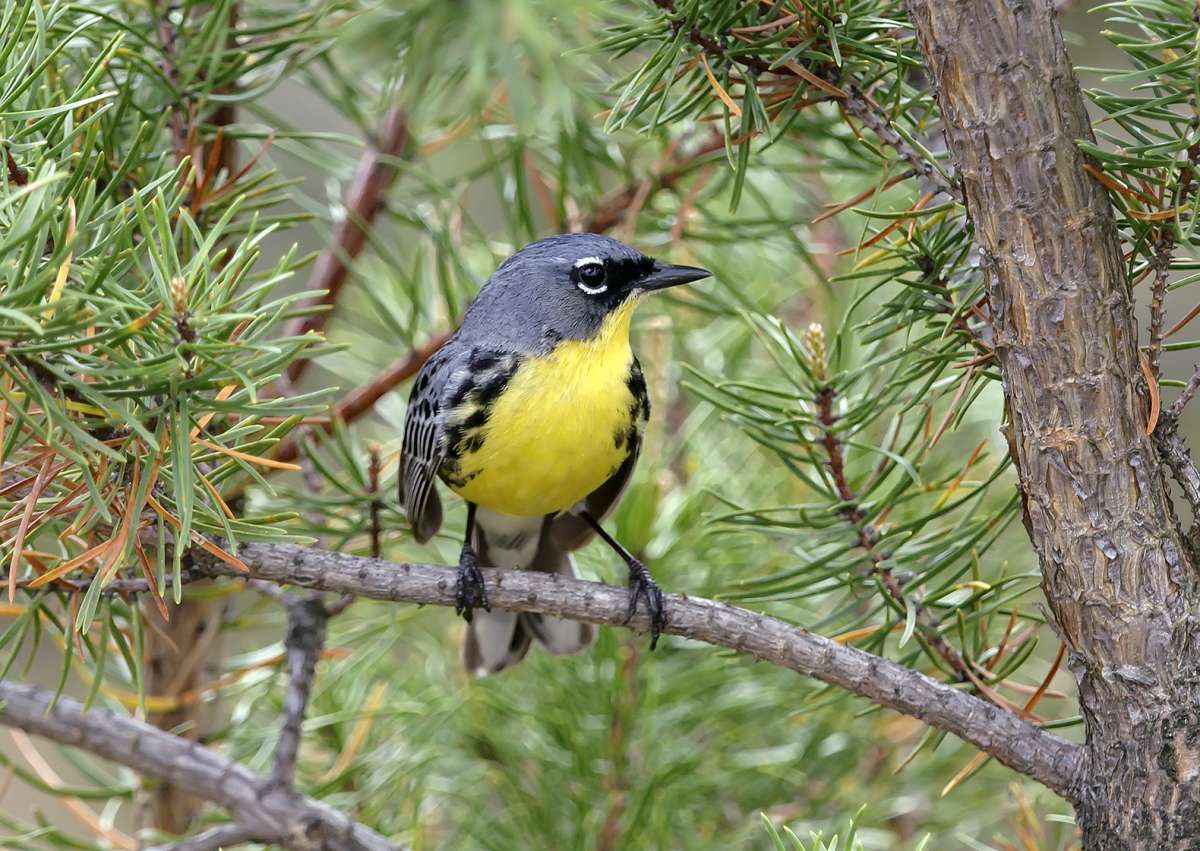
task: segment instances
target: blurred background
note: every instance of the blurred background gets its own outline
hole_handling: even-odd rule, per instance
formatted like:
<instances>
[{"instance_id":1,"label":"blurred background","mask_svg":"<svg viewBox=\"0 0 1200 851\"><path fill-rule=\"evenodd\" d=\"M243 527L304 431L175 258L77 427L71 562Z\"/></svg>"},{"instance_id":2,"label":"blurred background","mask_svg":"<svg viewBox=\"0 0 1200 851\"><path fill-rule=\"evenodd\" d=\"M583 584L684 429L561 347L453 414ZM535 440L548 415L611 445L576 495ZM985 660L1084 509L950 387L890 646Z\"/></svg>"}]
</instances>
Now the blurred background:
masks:
<instances>
[{"instance_id":1,"label":"blurred background","mask_svg":"<svg viewBox=\"0 0 1200 851\"><path fill-rule=\"evenodd\" d=\"M566 229L601 229L659 258L711 268L714 279L645 303L635 318L634 345L648 377L655 414L636 480L609 525L650 563L664 589L739 602L951 680L955 670L930 636L941 635L1000 695L1071 738L1080 736L1073 684L1041 609L1037 564L1021 526L1002 432L1002 397L971 326L959 338L932 324L894 279L920 266L909 214L926 186L895 180L829 101L796 107L785 129L766 98L770 126L750 150L706 60L660 68L654 60L675 5L601 0L471 2L289 3L236 3L238 39L276 41L276 51L244 68L243 91L210 101L205 134L220 126L232 170L253 161L276 229L261 242L263 269L297 245L296 256L333 253L278 284L283 292L304 292L324 262L345 261L350 273L321 324L329 345L286 385L290 393L325 392L341 417L309 417L291 434L302 471L269 474L237 491L245 510L331 547L404 561L455 564L464 520L459 501L444 495L449 521L431 545L415 546L396 500L396 463L407 396L404 363L447 331L496 264L525 242ZM1069 805L953 738L791 673L671 636L650 654L645 637L606 628L585 655L554 659L536 648L522 665L491 679L468 680L457 657L463 625L448 610L358 601L332 621L300 754L300 788L417 849L748 849L786 847L782 829L846 839L851 822L863 849L1065 849L1077 846ZM218 613L222 634L190 688L138 696L133 674L112 661L97 692L107 706L163 716L259 771L269 768L283 688L283 612L275 599L222 585L189 588L188 601ZM46 824L91 846L121 847L144 816L131 772L0 729L0 807L17 821ZM1064 9L1064 28L1084 86L1124 91L1097 69L1123 67L1126 57L1103 36L1104 16L1074 2ZM923 256L935 258L955 296L978 293L979 278L956 212L928 203ZM366 247L352 258L337 250L336 222L356 219L355 174L372 144L393 175L364 224ZM837 385L837 417L862 425L841 447L855 493L847 502L820 454L819 386ZM905 127L935 153L941 141L924 120L921 74L897 59L903 83L879 85L876 102L903 104ZM229 15L235 3L156 10L180 22L182 51L204 52L202 17ZM60 647L27 645L15 671L51 687L64 671ZM578 556L585 578L623 584L625 571L601 545ZM115 3L71 14L129 15L150 39L153 7ZM860 545L864 519L891 541L873 567ZM92 689L86 663L75 660L65 691L80 697ZM1179 380L1191 372L1188 350L1166 353L1163 374ZM738 4L712 2L705 21L741 24ZM894 574L917 602L897 608L880 577ZM846 15L882 18L891 5L846 3ZM1186 294L1170 295L1169 323L1192 307ZM868 26L900 44L904 31L885 20ZM688 84L658 99L662 81L679 72ZM15 831L11 847L33 847L34 839ZM836 21L843 4L814 4Z\"/></svg>"}]
</instances>

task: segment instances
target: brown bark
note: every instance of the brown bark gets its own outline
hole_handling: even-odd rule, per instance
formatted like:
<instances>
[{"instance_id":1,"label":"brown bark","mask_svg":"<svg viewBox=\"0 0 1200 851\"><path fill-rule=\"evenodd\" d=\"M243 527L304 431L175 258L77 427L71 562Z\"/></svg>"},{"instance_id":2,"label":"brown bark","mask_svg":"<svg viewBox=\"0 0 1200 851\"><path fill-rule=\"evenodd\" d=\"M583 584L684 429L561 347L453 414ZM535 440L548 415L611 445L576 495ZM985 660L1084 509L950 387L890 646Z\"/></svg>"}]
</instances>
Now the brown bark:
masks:
<instances>
[{"instance_id":1,"label":"brown bark","mask_svg":"<svg viewBox=\"0 0 1200 851\"><path fill-rule=\"evenodd\" d=\"M1199 599L1195 572L1177 528L1161 464L1145 431L1148 404L1140 379L1136 327L1115 224L1104 189L1087 175L1074 140L1093 136L1050 0L906 0L938 93L950 150L958 165L985 272L1025 508L1026 527L1041 560L1046 595L1079 685L1090 763L1077 794L1077 811L1086 849L1176 849L1200 847L1200 638L1193 612Z\"/></svg>"}]
</instances>

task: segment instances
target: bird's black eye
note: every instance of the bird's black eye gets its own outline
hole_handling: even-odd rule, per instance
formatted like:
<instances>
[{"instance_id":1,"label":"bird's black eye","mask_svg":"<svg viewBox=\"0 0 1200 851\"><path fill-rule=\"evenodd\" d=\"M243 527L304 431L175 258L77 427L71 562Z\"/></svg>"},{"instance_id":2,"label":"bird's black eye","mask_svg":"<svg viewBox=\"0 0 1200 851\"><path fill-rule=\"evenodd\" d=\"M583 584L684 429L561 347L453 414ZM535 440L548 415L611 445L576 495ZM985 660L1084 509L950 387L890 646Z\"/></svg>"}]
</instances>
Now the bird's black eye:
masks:
<instances>
[{"instance_id":1,"label":"bird's black eye","mask_svg":"<svg viewBox=\"0 0 1200 851\"><path fill-rule=\"evenodd\" d=\"M598 263L589 263L579 268L579 277L580 281L592 287L596 287L602 285L605 281L606 274L604 266Z\"/></svg>"},{"instance_id":2,"label":"bird's black eye","mask_svg":"<svg viewBox=\"0 0 1200 851\"><path fill-rule=\"evenodd\" d=\"M574 270L574 276L577 286L585 293L591 295L597 295L607 290L606 275L606 270L602 262L595 258L586 258L576 263Z\"/></svg>"}]
</instances>

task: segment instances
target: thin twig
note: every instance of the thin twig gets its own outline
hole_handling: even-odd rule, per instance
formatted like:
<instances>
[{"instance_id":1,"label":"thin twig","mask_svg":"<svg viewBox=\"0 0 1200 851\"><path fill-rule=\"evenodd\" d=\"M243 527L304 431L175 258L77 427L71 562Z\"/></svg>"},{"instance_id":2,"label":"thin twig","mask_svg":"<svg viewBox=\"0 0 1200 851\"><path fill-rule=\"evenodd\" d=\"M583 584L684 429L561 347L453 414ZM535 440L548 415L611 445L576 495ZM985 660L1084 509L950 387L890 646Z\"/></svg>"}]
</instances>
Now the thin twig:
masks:
<instances>
[{"instance_id":1,"label":"thin twig","mask_svg":"<svg viewBox=\"0 0 1200 851\"><path fill-rule=\"evenodd\" d=\"M1019 772L1037 780L1067 798L1072 798L1086 761L1081 748L1021 719L1018 715L892 661L836 642L770 616L693 596L667 595L671 617L664 632L735 650L837 686L963 738ZM371 599L451 606L455 596L455 569L436 565L401 564L293 545L245 543L238 551L255 578L317 590L354 594ZM644 634L651 624L641 610L629 621L627 589L528 571L487 570L485 574L490 602L499 609L540 613L584 622L628 627ZM194 568L216 575L232 576L234 569L204 551L192 549L188 554Z\"/></svg>"},{"instance_id":2,"label":"thin twig","mask_svg":"<svg viewBox=\"0 0 1200 851\"><path fill-rule=\"evenodd\" d=\"M1166 416L1178 421L1185 408L1200 388L1200 364L1196 364L1192 375L1178 397L1166 412Z\"/></svg>"},{"instance_id":3,"label":"thin twig","mask_svg":"<svg viewBox=\"0 0 1200 851\"><path fill-rule=\"evenodd\" d=\"M178 33L170 15L178 7L168 2L163 9L156 2L155 9L157 20L156 31L162 53L161 68L166 79L174 88L178 88L178 74L175 62L175 51ZM189 131L184 122L184 106L178 102L169 106L171 111L170 120L172 135L172 145L178 162L187 155Z\"/></svg>"},{"instance_id":4,"label":"thin twig","mask_svg":"<svg viewBox=\"0 0 1200 851\"><path fill-rule=\"evenodd\" d=\"M368 448L369 457L368 470L368 492L371 497L369 508L369 526L370 552L373 558L381 558L382 550L382 533L381 512L383 504L380 495L380 480L382 467L381 452L380 446L372 440Z\"/></svg>"},{"instance_id":5,"label":"thin twig","mask_svg":"<svg viewBox=\"0 0 1200 851\"><path fill-rule=\"evenodd\" d=\"M220 825L209 830L169 845L151 846L144 851L217 851L260 839L251 832L237 823Z\"/></svg>"},{"instance_id":6,"label":"thin twig","mask_svg":"<svg viewBox=\"0 0 1200 851\"><path fill-rule=\"evenodd\" d=\"M1193 531L1200 520L1200 469L1192 458L1188 444L1178 429L1179 415L1200 384L1200 367L1197 367L1183 394L1160 419L1153 436L1158 454L1180 487L1191 510Z\"/></svg>"},{"instance_id":7,"label":"thin twig","mask_svg":"<svg viewBox=\"0 0 1200 851\"><path fill-rule=\"evenodd\" d=\"M276 746L271 777L272 782L287 790L293 788L296 764L302 732L302 724L314 680L316 664L324 645L328 613L318 593L291 597L286 601L287 631L285 642L288 682L283 705L284 718Z\"/></svg>"},{"instance_id":8,"label":"thin twig","mask_svg":"<svg viewBox=\"0 0 1200 851\"><path fill-rule=\"evenodd\" d=\"M127 716L102 710L85 711L79 702L62 696L56 701L52 691L6 679L0 683L0 723L101 756L153 778L179 785L193 794L224 807L257 841L272 842L297 851L321 848L331 851L398 851L397 847L374 831L321 802L279 787L216 751Z\"/></svg>"},{"instance_id":9,"label":"thin twig","mask_svg":"<svg viewBox=\"0 0 1200 851\"><path fill-rule=\"evenodd\" d=\"M1156 254L1153 262L1155 273L1152 288L1150 315L1148 362L1150 374L1156 382L1160 376L1160 363L1163 341L1164 303L1168 279L1171 269L1172 255L1175 244L1174 231L1168 227L1163 229L1162 237L1157 241Z\"/></svg>"},{"instance_id":10,"label":"thin twig","mask_svg":"<svg viewBox=\"0 0 1200 851\"><path fill-rule=\"evenodd\" d=\"M830 472L841 503L838 511L857 532L859 545L871 560L873 573L898 607L905 612L910 605L915 609L919 629L923 638L951 668L960 681L971 680L969 668L960 653L938 631L938 621L920 601L910 599L884 558L876 549L880 534L873 523L863 523L865 514L857 503L857 497L847 480L844 464L844 448L833 427L837 421L833 408L837 393L832 387L826 387L817 397L818 420L822 428L822 442L827 454Z\"/></svg>"},{"instance_id":11,"label":"thin twig","mask_svg":"<svg viewBox=\"0 0 1200 851\"><path fill-rule=\"evenodd\" d=\"M894 149L907 164L927 181L931 187L957 200L962 195L947 177L893 127L890 117L881 109L854 83L840 83L848 96L838 101L843 109L873 131L879 139Z\"/></svg>"},{"instance_id":12,"label":"thin twig","mask_svg":"<svg viewBox=\"0 0 1200 851\"><path fill-rule=\"evenodd\" d=\"M151 582L144 578L129 577L131 578L115 578L103 585L102 593L122 596L147 592L158 594L158 589ZM75 592L87 592L96 577L76 580L64 578L56 579L52 586ZM204 578L199 574L185 569L181 575L181 584L186 585ZM162 590L162 596L170 596L169 592L173 587L173 578L169 570L166 577L165 586ZM18 583L18 587L24 587L31 579Z\"/></svg>"},{"instance_id":13,"label":"thin twig","mask_svg":"<svg viewBox=\"0 0 1200 851\"><path fill-rule=\"evenodd\" d=\"M369 227L384 205L385 194L398 173L396 162L409 149L410 137L406 114L400 107L394 107L386 114L377 140L363 152L345 202L345 216L334 229L333 244L325 249L315 263L307 285L307 290L322 293L311 297L303 306L309 312L290 323L285 336L296 336L323 330L349 276L350 265L367 245ZM293 384L301 378L310 361L308 357L302 357L289 365L287 379Z\"/></svg>"}]
</instances>

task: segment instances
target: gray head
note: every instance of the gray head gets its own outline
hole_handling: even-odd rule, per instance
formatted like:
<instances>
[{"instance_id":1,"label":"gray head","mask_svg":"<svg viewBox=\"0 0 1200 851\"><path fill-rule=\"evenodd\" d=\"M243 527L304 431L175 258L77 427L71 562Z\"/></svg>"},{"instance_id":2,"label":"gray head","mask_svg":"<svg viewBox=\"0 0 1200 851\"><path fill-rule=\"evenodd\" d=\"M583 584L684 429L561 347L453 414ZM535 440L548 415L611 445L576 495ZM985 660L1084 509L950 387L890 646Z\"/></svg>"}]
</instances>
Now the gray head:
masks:
<instances>
[{"instance_id":1,"label":"gray head","mask_svg":"<svg viewBox=\"0 0 1200 851\"><path fill-rule=\"evenodd\" d=\"M561 339L587 339L595 335L608 315L639 294L709 277L709 271L695 267L663 264L616 240L598 234L574 233L549 237L529 244L503 262L485 285L466 313L462 329L470 338L518 350L546 349Z\"/></svg>"}]
</instances>

